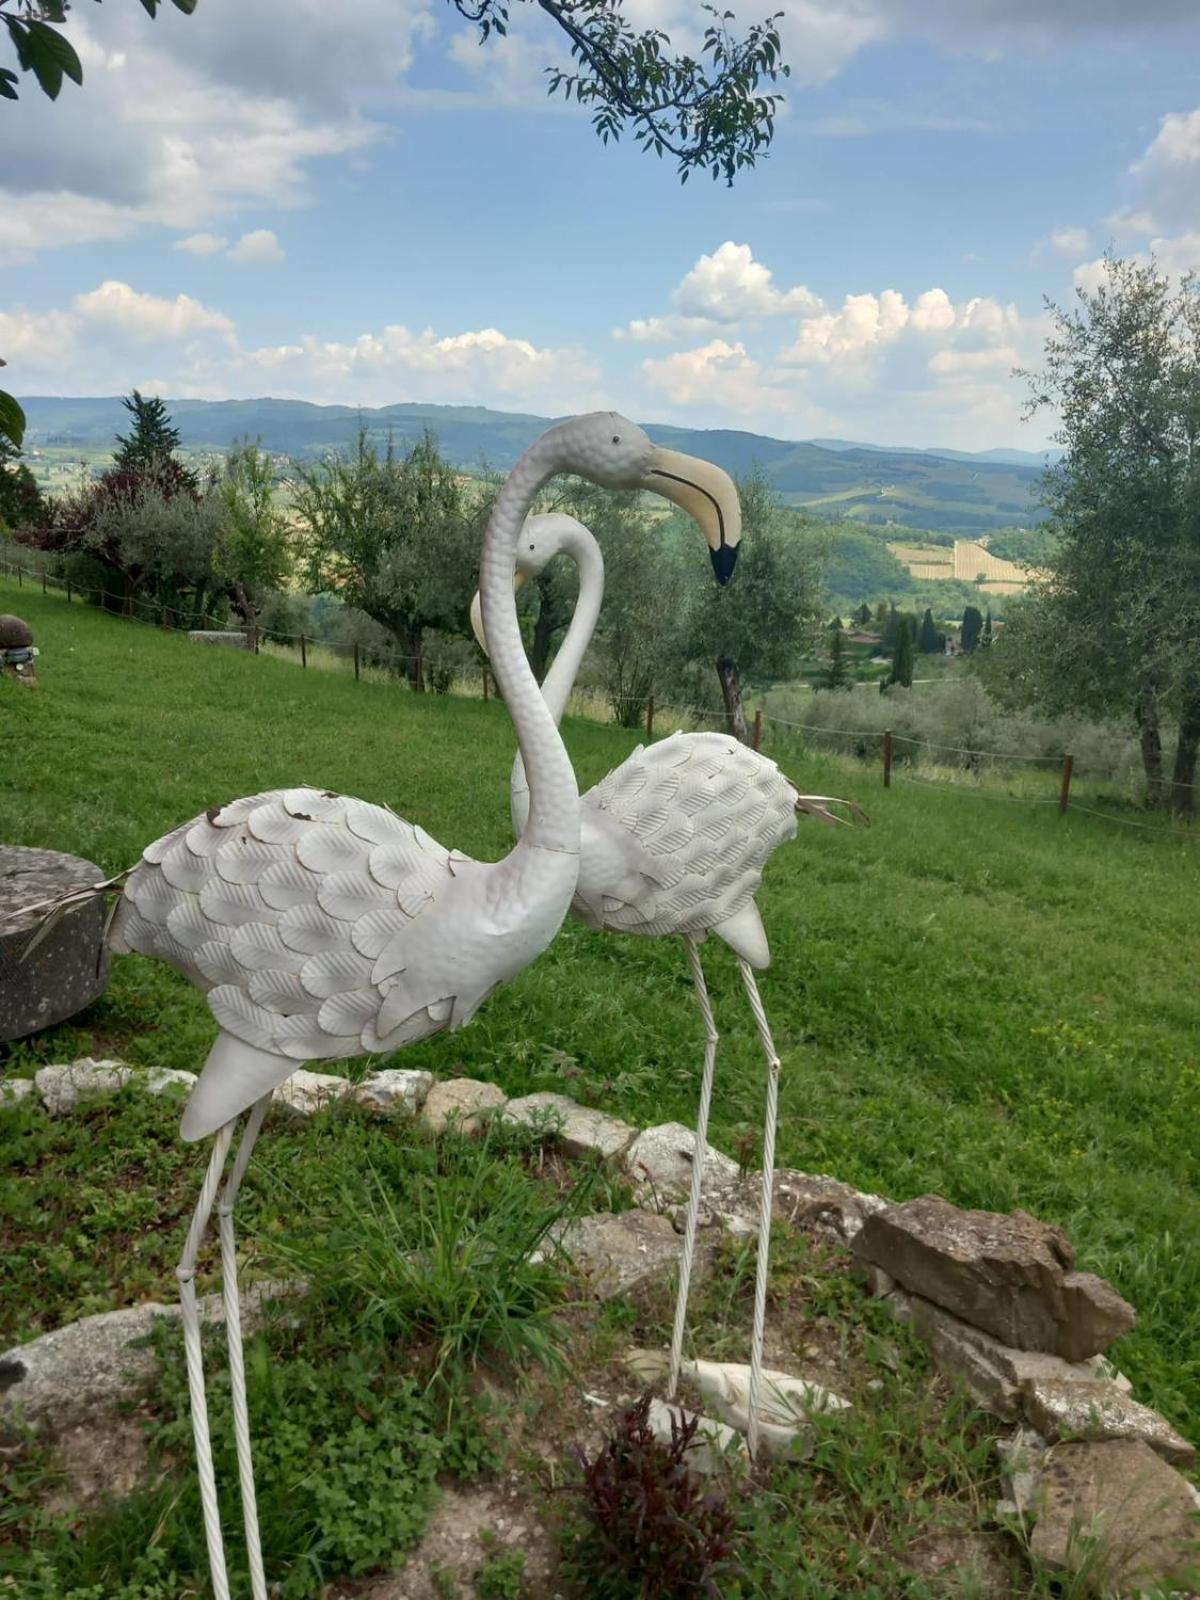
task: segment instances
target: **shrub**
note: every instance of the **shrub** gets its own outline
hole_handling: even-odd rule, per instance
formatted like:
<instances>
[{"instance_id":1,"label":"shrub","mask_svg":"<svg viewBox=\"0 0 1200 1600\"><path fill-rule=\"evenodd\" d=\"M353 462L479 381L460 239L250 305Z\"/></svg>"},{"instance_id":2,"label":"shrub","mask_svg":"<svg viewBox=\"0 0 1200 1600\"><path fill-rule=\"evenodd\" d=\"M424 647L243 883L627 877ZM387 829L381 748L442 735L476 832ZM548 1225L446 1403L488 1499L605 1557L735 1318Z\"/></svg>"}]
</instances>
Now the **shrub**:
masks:
<instances>
[{"instance_id":1,"label":"shrub","mask_svg":"<svg viewBox=\"0 0 1200 1600\"><path fill-rule=\"evenodd\" d=\"M617 1415L612 1434L591 1462L578 1446L574 1453L583 1475L580 1484L568 1486L580 1499L585 1520L570 1556L570 1566L587 1582L587 1594L611 1600L672 1600L676 1597L720 1594L715 1580L730 1561L735 1517L725 1493L706 1487L685 1463L700 1420L673 1421L670 1445L657 1442L649 1426L649 1393Z\"/></svg>"}]
</instances>

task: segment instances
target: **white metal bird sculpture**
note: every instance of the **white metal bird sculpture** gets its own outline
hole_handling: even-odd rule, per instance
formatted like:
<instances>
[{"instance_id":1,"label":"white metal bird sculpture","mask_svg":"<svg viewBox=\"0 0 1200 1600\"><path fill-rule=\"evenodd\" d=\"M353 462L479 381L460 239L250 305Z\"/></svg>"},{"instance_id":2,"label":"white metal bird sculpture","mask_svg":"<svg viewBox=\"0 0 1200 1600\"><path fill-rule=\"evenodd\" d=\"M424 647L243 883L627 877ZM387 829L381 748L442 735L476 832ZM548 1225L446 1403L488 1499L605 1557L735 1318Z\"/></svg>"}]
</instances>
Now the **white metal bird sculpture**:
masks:
<instances>
[{"instance_id":1,"label":"white metal bird sculpture","mask_svg":"<svg viewBox=\"0 0 1200 1600\"><path fill-rule=\"evenodd\" d=\"M748 1448L753 1457L757 1445L770 1233L779 1063L753 971L769 966L769 945L755 899L766 863L779 845L795 836L797 812L834 824L844 821L829 808L843 805L861 818L859 808L833 797L801 794L772 761L725 733L680 733L638 750L581 798L581 858L572 911L587 927L644 936L682 936L706 1036L692 1175L670 1356L668 1399L674 1399L679 1377L704 1166L717 1036L698 947L711 932L729 945L736 956L768 1066L762 1189L748 1401ZM517 552L518 581L535 576L560 551L575 561L579 571L579 598L566 636L541 689L556 722L560 720L599 615L604 589L603 556L593 534L572 516L556 513L528 518ZM728 581L736 559L741 525L728 516L721 524L693 498L691 512L708 539L718 582ZM519 753L512 773L511 800L514 831L522 837L529 817L529 783ZM723 472L706 464L704 487L715 502L736 492ZM478 604L473 607L476 636L484 649L489 644Z\"/></svg>"},{"instance_id":2,"label":"white metal bird sculpture","mask_svg":"<svg viewBox=\"0 0 1200 1600\"><path fill-rule=\"evenodd\" d=\"M310 787L279 789L216 806L148 846L124 885L109 934L113 949L160 957L205 992L220 1031L184 1111L181 1133L186 1141L217 1135L178 1271L194 1432L213 1591L217 1600L230 1600L210 1444L194 1276L199 1248L215 1202L218 1216L237 1450L253 1599L266 1600L253 1478L240 1329L233 1209L271 1094L304 1060L327 1060L396 1049L466 1023L488 996L546 949L567 913L578 873L579 801L573 769L523 653L514 598L514 555L533 498L552 476L569 471L611 488L652 489L685 506L704 465L657 449L639 427L614 413L595 413L562 423L541 436L519 459L495 503L483 540L479 583L495 675L514 723L528 777L528 823L517 846L499 863L483 863L446 848L384 807ZM235 1157L220 1188L239 1116L247 1116Z\"/></svg>"}]
</instances>

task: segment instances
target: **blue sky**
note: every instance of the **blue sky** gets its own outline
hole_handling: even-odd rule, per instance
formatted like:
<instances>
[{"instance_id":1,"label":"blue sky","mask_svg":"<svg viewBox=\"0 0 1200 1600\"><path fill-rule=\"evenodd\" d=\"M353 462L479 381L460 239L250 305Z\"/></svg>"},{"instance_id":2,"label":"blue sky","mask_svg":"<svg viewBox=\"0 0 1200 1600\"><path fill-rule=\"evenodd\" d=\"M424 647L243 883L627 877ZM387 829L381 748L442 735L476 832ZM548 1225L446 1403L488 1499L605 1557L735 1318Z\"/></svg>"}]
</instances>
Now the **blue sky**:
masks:
<instances>
[{"instance_id":1,"label":"blue sky","mask_svg":"<svg viewBox=\"0 0 1200 1600\"><path fill-rule=\"evenodd\" d=\"M1036 362L1047 327L1041 300L1094 282L1103 248L1155 253L1172 272L1200 265L1200 6L1180 0L784 0L783 42L794 73L771 157L729 189L697 177L681 190L669 165L594 140L586 116L546 98L540 69L562 55L552 27L517 0L510 39L483 46L443 0L201 0L190 20L167 7L152 24L135 0L107 0L71 13L87 82L49 106L32 87L0 112L0 350L17 393L115 393L137 385L170 395L285 395L326 402L446 401L554 413L608 404L640 417L801 437L842 436L889 444L1041 447L1050 422L1021 422L1022 388L1011 368ZM627 0L628 15L687 41L701 23L695 0Z\"/></svg>"}]
</instances>

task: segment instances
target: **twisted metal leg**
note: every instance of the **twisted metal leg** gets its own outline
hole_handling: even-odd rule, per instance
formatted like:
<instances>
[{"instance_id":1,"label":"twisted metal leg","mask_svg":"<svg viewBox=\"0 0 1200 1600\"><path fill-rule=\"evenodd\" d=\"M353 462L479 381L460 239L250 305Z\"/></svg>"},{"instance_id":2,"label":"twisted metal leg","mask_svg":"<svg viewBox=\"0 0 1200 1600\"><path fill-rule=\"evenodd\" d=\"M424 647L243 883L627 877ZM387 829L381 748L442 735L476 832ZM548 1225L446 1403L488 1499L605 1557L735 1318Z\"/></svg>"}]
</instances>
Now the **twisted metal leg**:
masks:
<instances>
[{"instance_id":1,"label":"twisted metal leg","mask_svg":"<svg viewBox=\"0 0 1200 1600\"><path fill-rule=\"evenodd\" d=\"M230 1148L235 1122L231 1120L216 1132L210 1159L177 1272L179 1283L191 1412L204 1524L214 1600L230 1600L210 1438L203 1366L200 1323L194 1280L198 1251L213 1208L220 1177Z\"/></svg>"},{"instance_id":2,"label":"twisted metal leg","mask_svg":"<svg viewBox=\"0 0 1200 1600\"><path fill-rule=\"evenodd\" d=\"M247 1118L235 1158L217 1207L221 1248L223 1293L225 1310L235 1435L249 1568L253 1600L268 1600L263 1566L253 1470L245 1380L233 1213L235 1202L270 1100L268 1094L255 1103Z\"/></svg>"},{"instance_id":3,"label":"twisted metal leg","mask_svg":"<svg viewBox=\"0 0 1200 1600\"><path fill-rule=\"evenodd\" d=\"M739 958L739 966L767 1061L767 1089L762 1166L762 1189L757 1252L748 1406L747 1446L751 1459L755 1459L758 1437L758 1406L762 1367L773 1199L774 1156L778 1109L778 1086L780 1065L752 968L744 959Z\"/></svg>"},{"instance_id":4,"label":"twisted metal leg","mask_svg":"<svg viewBox=\"0 0 1200 1600\"><path fill-rule=\"evenodd\" d=\"M691 1181L672 1337L667 1395L670 1401L675 1398L679 1378L688 1299L693 1262L704 1168L707 1150L707 1130L718 1036L713 1017L697 944L693 937L685 934L684 940L697 1001L704 1021L706 1042Z\"/></svg>"}]
</instances>

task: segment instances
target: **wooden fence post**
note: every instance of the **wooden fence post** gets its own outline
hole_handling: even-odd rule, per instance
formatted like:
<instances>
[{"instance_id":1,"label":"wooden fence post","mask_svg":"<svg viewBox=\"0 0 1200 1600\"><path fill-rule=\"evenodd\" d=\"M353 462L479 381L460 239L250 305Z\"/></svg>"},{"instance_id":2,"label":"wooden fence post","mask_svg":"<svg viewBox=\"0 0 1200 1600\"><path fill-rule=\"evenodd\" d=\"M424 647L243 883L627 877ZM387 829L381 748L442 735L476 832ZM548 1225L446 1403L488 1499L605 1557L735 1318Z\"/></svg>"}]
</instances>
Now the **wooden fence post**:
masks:
<instances>
[{"instance_id":1,"label":"wooden fence post","mask_svg":"<svg viewBox=\"0 0 1200 1600\"><path fill-rule=\"evenodd\" d=\"M1064 755L1059 802L1060 813L1067 813L1069 802L1069 795L1073 769L1073 755L1068 753Z\"/></svg>"},{"instance_id":2,"label":"wooden fence post","mask_svg":"<svg viewBox=\"0 0 1200 1600\"><path fill-rule=\"evenodd\" d=\"M18 586L20 589L23 585L22 574L22 569L20 565L17 565L16 569L17 575Z\"/></svg>"},{"instance_id":3,"label":"wooden fence post","mask_svg":"<svg viewBox=\"0 0 1200 1600\"><path fill-rule=\"evenodd\" d=\"M307 663L306 640L303 632L299 637L302 668L307 668Z\"/></svg>"},{"instance_id":4,"label":"wooden fence post","mask_svg":"<svg viewBox=\"0 0 1200 1600\"><path fill-rule=\"evenodd\" d=\"M883 745L883 786L890 788L893 752L893 731L889 729L884 732Z\"/></svg>"},{"instance_id":5,"label":"wooden fence post","mask_svg":"<svg viewBox=\"0 0 1200 1600\"><path fill-rule=\"evenodd\" d=\"M487 666L482 667L482 697L485 704L489 698L489 676Z\"/></svg>"},{"instance_id":6,"label":"wooden fence post","mask_svg":"<svg viewBox=\"0 0 1200 1600\"><path fill-rule=\"evenodd\" d=\"M755 710L753 729L752 747L755 752L759 751L761 745L762 715L761 708Z\"/></svg>"},{"instance_id":7,"label":"wooden fence post","mask_svg":"<svg viewBox=\"0 0 1200 1600\"><path fill-rule=\"evenodd\" d=\"M44 596L47 592L47 579L44 567L41 574L42 580L42 592Z\"/></svg>"},{"instance_id":8,"label":"wooden fence post","mask_svg":"<svg viewBox=\"0 0 1200 1600\"><path fill-rule=\"evenodd\" d=\"M653 738L653 729L655 706L654 696L651 694L648 699L647 703L646 718L646 737L647 743L651 742Z\"/></svg>"},{"instance_id":9,"label":"wooden fence post","mask_svg":"<svg viewBox=\"0 0 1200 1600\"><path fill-rule=\"evenodd\" d=\"M360 651L359 642L356 640L353 647L355 680L358 681L360 677Z\"/></svg>"},{"instance_id":10,"label":"wooden fence post","mask_svg":"<svg viewBox=\"0 0 1200 1600\"><path fill-rule=\"evenodd\" d=\"M256 655L260 653L260 630L256 624L253 630L253 650Z\"/></svg>"},{"instance_id":11,"label":"wooden fence post","mask_svg":"<svg viewBox=\"0 0 1200 1600\"><path fill-rule=\"evenodd\" d=\"M66 597L69 604L72 599L72 587L70 578L68 576L66 583Z\"/></svg>"}]
</instances>

